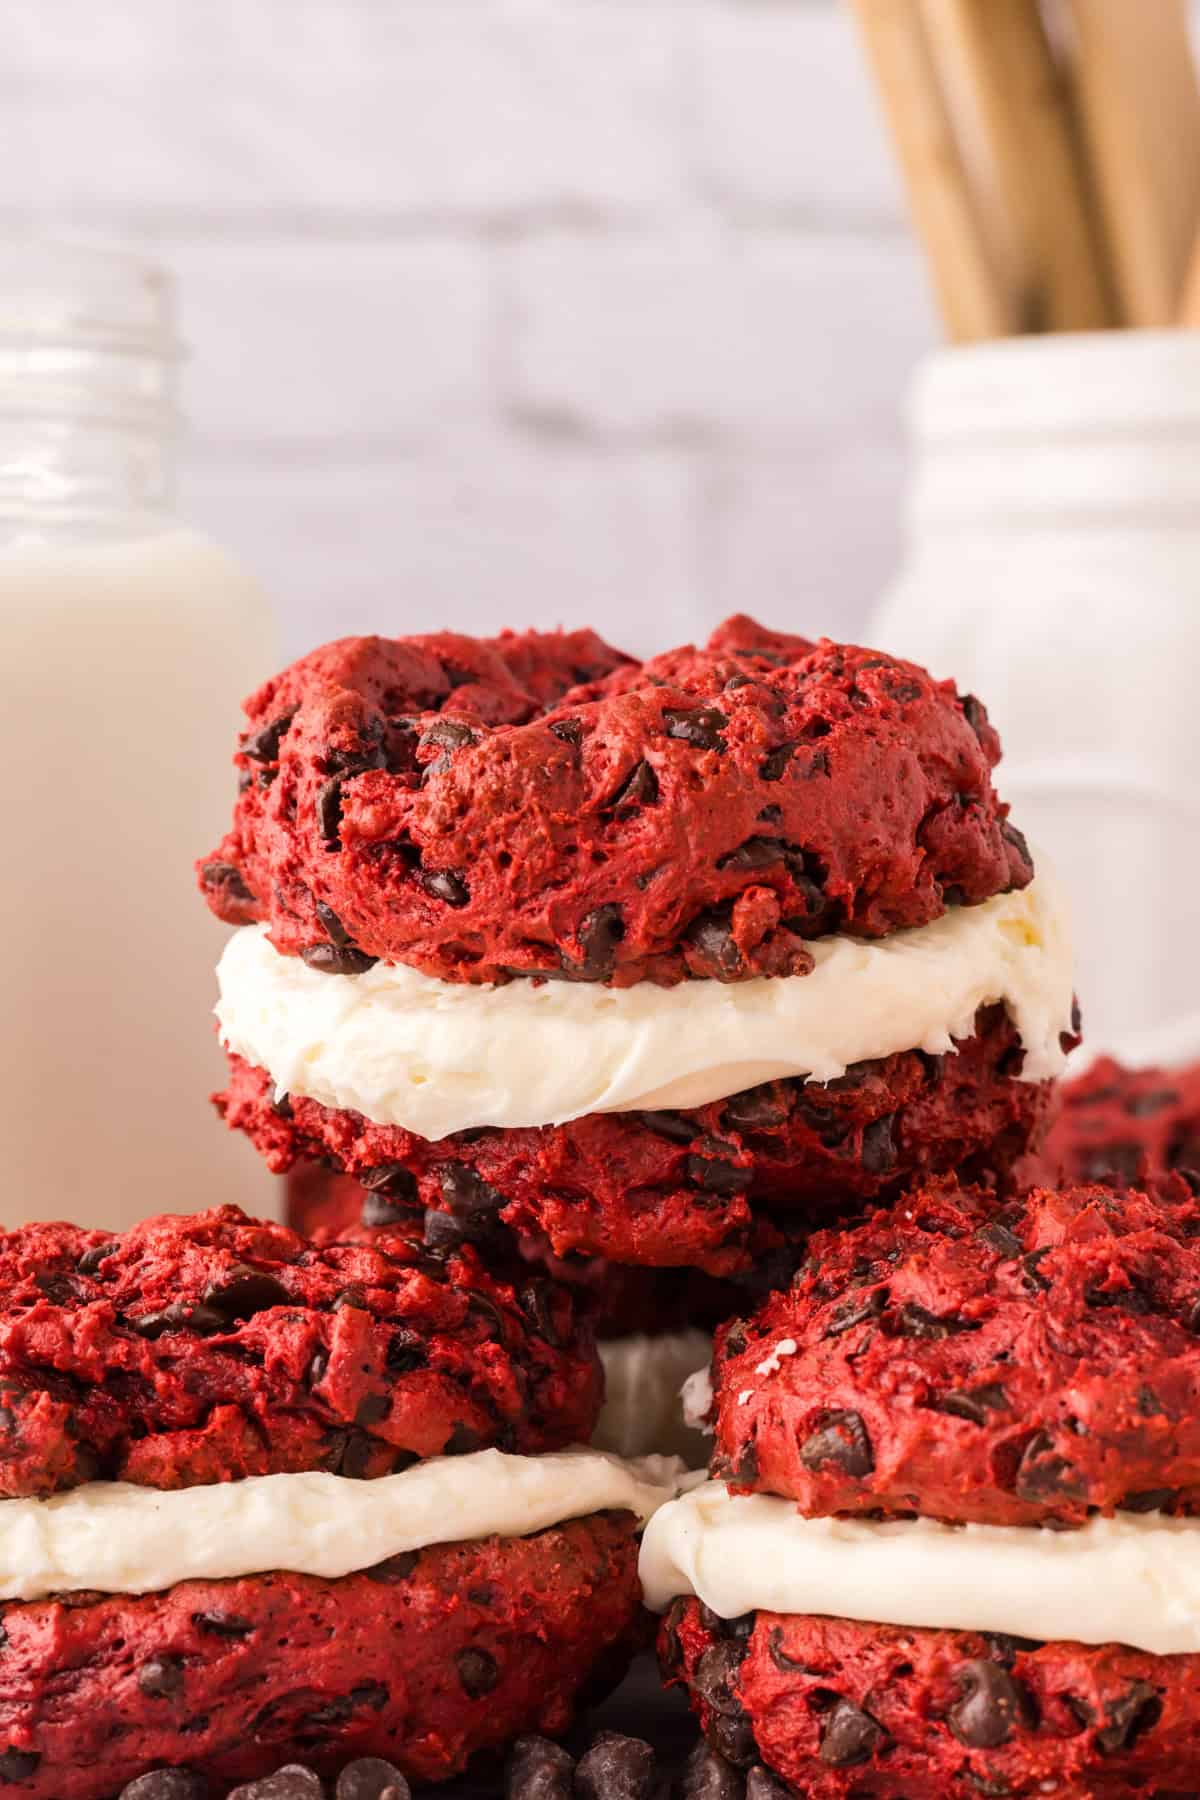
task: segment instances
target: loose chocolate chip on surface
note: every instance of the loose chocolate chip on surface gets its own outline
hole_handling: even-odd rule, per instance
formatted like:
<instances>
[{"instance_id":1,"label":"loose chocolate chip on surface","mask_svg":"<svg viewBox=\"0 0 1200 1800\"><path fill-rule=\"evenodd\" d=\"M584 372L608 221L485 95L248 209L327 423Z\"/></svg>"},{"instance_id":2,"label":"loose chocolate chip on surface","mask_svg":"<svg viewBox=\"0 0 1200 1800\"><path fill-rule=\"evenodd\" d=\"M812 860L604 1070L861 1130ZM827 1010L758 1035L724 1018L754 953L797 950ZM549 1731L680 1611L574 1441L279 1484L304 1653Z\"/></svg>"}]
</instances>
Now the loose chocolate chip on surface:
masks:
<instances>
[{"instance_id":1,"label":"loose chocolate chip on surface","mask_svg":"<svg viewBox=\"0 0 1200 1800\"><path fill-rule=\"evenodd\" d=\"M204 1304L230 1323L247 1320L263 1311L291 1303L288 1291L276 1278L268 1273L240 1264L230 1269L221 1279L207 1288L204 1295Z\"/></svg>"},{"instance_id":2,"label":"loose chocolate chip on surface","mask_svg":"<svg viewBox=\"0 0 1200 1800\"><path fill-rule=\"evenodd\" d=\"M689 1756L682 1782L683 1800L742 1800L745 1789L742 1773L720 1755L702 1738L695 1746Z\"/></svg>"},{"instance_id":3,"label":"loose chocolate chip on surface","mask_svg":"<svg viewBox=\"0 0 1200 1800\"><path fill-rule=\"evenodd\" d=\"M355 976L364 973L374 965L378 959L352 945L339 946L328 942L320 942L300 949L300 957L309 968L325 974Z\"/></svg>"},{"instance_id":4,"label":"loose chocolate chip on surface","mask_svg":"<svg viewBox=\"0 0 1200 1800\"><path fill-rule=\"evenodd\" d=\"M251 760L265 763L277 760L282 738L292 722L293 714L284 714L242 739L240 747L242 753Z\"/></svg>"},{"instance_id":5,"label":"loose chocolate chip on surface","mask_svg":"<svg viewBox=\"0 0 1200 1800\"><path fill-rule=\"evenodd\" d=\"M606 1731L597 1734L595 1741L578 1763L575 1775L575 1793L579 1800L654 1800L659 1786L659 1772L653 1748L643 1740Z\"/></svg>"},{"instance_id":6,"label":"loose chocolate chip on surface","mask_svg":"<svg viewBox=\"0 0 1200 1800\"><path fill-rule=\"evenodd\" d=\"M818 1754L821 1760L831 1767L850 1767L868 1760L878 1749L886 1737L885 1731L871 1715L848 1700L840 1699L829 1714L823 1730Z\"/></svg>"},{"instance_id":7,"label":"loose chocolate chip on surface","mask_svg":"<svg viewBox=\"0 0 1200 1800\"><path fill-rule=\"evenodd\" d=\"M1109 1723L1097 1733L1096 1744L1102 1755L1111 1755L1131 1748L1135 1741L1157 1723L1162 1713L1162 1702L1155 1688L1145 1681L1135 1681L1122 1697L1105 1705L1105 1715Z\"/></svg>"},{"instance_id":8,"label":"loose chocolate chip on surface","mask_svg":"<svg viewBox=\"0 0 1200 1800\"><path fill-rule=\"evenodd\" d=\"M895 1114L875 1120L863 1129L860 1159L863 1170L873 1174L882 1174L895 1167L898 1153L894 1138Z\"/></svg>"},{"instance_id":9,"label":"loose chocolate chip on surface","mask_svg":"<svg viewBox=\"0 0 1200 1800\"><path fill-rule=\"evenodd\" d=\"M163 1699L173 1698L182 1692L184 1684L183 1659L179 1656L167 1653L147 1660L141 1667L138 1674L138 1685L141 1692L150 1698Z\"/></svg>"},{"instance_id":10,"label":"loose chocolate chip on surface","mask_svg":"<svg viewBox=\"0 0 1200 1800\"><path fill-rule=\"evenodd\" d=\"M996 1662L980 1659L965 1664L959 1672L963 1687L963 1694L948 1713L948 1723L959 1741L972 1748L995 1748L1006 1742L1014 1729L1028 1714L1028 1702L1015 1680Z\"/></svg>"},{"instance_id":11,"label":"loose chocolate chip on surface","mask_svg":"<svg viewBox=\"0 0 1200 1800\"><path fill-rule=\"evenodd\" d=\"M538 1735L528 1735L517 1739L513 1745L506 1773L505 1792L508 1800L572 1800L572 1789L575 1761L562 1746Z\"/></svg>"},{"instance_id":12,"label":"loose chocolate chip on surface","mask_svg":"<svg viewBox=\"0 0 1200 1800\"><path fill-rule=\"evenodd\" d=\"M153 1770L128 1783L120 1792L119 1800L208 1800L208 1781L201 1775L185 1768Z\"/></svg>"},{"instance_id":13,"label":"loose chocolate chip on surface","mask_svg":"<svg viewBox=\"0 0 1200 1800\"><path fill-rule=\"evenodd\" d=\"M806 1468L816 1471L827 1465L833 1465L850 1477L863 1478L874 1470L874 1461L870 1440L861 1417L854 1411L828 1411L800 1447L800 1458Z\"/></svg>"},{"instance_id":14,"label":"loose chocolate chip on surface","mask_svg":"<svg viewBox=\"0 0 1200 1800\"><path fill-rule=\"evenodd\" d=\"M467 1697L474 1700L486 1696L496 1687L501 1674L494 1657L488 1651L475 1647L470 1647L458 1652L455 1658L460 1684Z\"/></svg>"},{"instance_id":15,"label":"loose chocolate chip on surface","mask_svg":"<svg viewBox=\"0 0 1200 1800\"><path fill-rule=\"evenodd\" d=\"M41 1762L41 1756L39 1752L21 1750L14 1747L8 1747L0 1753L0 1785L14 1785L26 1781L35 1773Z\"/></svg>"},{"instance_id":16,"label":"loose chocolate chip on surface","mask_svg":"<svg viewBox=\"0 0 1200 1800\"><path fill-rule=\"evenodd\" d=\"M429 895L454 908L462 908L470 903L470 891L461 871L440 869L423 871L420 878L422 886Z\"/></svg>"},{"instance_id":17,"label":"loose chocolate chip on surface","mask_svg":"<svg viewBox=\"0 0 1200 1800\"><path fill-rule=\"evenodd\" d=\"M665 708L663 712L663 724L668 737L685 741L697 749L723 751L728 747L721 733L728 722L727 717L719 709L708 707L692 709Z\"/></svg>"},{"instance_id":18,"label":"loose chocolate chip on surface","mask_svg":"<svg viewBox=\"0 0 1200 1800\"><path fill-rule=\"evenodd\" d=\"M410 1800L411 1792L409 1784L403 1774L391 1763L376 1757L365 1757L357 1759L346 1766L339 1775L335 1792L335 1800Z\"/></svg>"},{"instance_id":19,"label":"loose chocolate chip on surface","mask_svg":"<svg viewBox=\"0 0 1200 1800\"><path fill-rule=\"evenodd\" d=\"M757 1764L748 1771L746 1778L746 1800L790 1800L790 1791L784 1783L761 1764Z\"/></svg>"},{"instance_id":20,"label":"loose chocolate chip on surface","mask_svg":"<svg viewBox=\"0 0 1200 1800\"><path fill-rule=\"evenodd\" d=\"M234 1789L229 1796L229 1800L323 1800L323 1785L314 1771L301 1765L292 1764L283 1767L273 1774Z\"/></svg>"}]
</instances>

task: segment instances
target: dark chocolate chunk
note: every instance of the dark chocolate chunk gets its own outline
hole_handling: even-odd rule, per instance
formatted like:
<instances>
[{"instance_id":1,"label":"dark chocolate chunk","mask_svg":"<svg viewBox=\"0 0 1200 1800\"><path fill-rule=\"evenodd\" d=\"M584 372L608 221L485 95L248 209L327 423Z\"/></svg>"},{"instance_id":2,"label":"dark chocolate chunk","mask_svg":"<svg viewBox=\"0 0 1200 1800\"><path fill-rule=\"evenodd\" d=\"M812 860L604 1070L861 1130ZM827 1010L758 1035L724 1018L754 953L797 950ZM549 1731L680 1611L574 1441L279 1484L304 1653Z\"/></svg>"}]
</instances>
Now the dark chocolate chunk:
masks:
<instances>
[{"instance_id":1,"label":"dark chocolate chunk","mask_svg":"<svg viewBox=\"0 0 1200 1800\"><path fill-rule=\"evenodd\" d=\"M271 1775L235 1788L229 1795L229 1800L323 1800L323 1784L314 1771L302 1765L288 1764Z\"/></svg>"},{"instance_id":2,"label":"dark chocolate chunk","mask_svg":"<svg viewBox=\"0 0 1200 1800\"><path fill-rule=\"evenodd\" d=\"M642 1111L635 1115L641 1124L656 1135L677 1143L685 1144L693 1141L697 1134L697 1125L694 1117L675 1111Z\"/></svg>"},{"instance_id":3,"label":"dark chocolate chunk","mask_svg":"<svg viewBox=\"0 0 1200 1800\"><path fill-rule=\"evenodd\" d=\"M575 1765L574 1759L562 1746L544 1737L532 1734L518 1738L513 1745L507 1768L505 1788L506 1800L572 1800L572 1788Z\"/></svg>"},{"instance_id":4,"label":"dark chocolate chunk","mask_svg":"<svg viewBox=\"0 0 1200 1800\"><path fill-rule=\"evenodd\" d=\"M240 747L242 754L251 760L264 763L275 762L278 758L281 740L291 724L294 715L289 713L280 716L242 739Z\"/></svg>"},{"instance_id":5,"label":"dark chocolate chunk","mask_svg":"<svg viewBox=\"0 0 1200 1800\"><path fill-rule=\"evenodd\" d=\"M727 748L726 741L720 734L728 723L726 715L716 708L704 707L692 709L665 708L663 712L663 724L668 737L685 741L697 749L723 751Z\"/></svg>"},{"instance_id":6,"label":"dark chocolate chunk","mask_svg":"<svg viewBox=\"0 0 1200 1800\"><path fill-rule=\"evenodd\" d=\"M76 1264L77 1273L87 1276L94 1276L105 1259L115 1253L120 1246L114 1242L108 1242L93 1247L83 1253Z\"/></svg>"},{"instance_id":7,"label":"dark chocolate chunk","mask_svg":"<svg viewBox=\"0 0 1200 1800\"><path fill-rule=\"evenodd\" d=\"M254 1626L252 1622L238 1615L211 1611L192 1615L192 1622L200 1632L211 1636L233 1640L240 1640L253 1634Z\"/></svg>"},{"instance_id":8,"label":"dark chocolate chunk","mask_svg":"<svg viewBox=\"0 0 1200 1800\"><path fill-rule=\"evenodd\" d=\"M213 888L224 887L230 899L252 902L255 898L237 867L229 862L214 860L205 863L202 868L202 879L206 887Z\"/></svg>"},{"instance_id":9,"label":"dark chocolate chunk","mask_svg":"<svg viewBox=\"0 0 1200 1800\"><path fill-rule=\"evenodd\" d=\"M397 1554L362 1571L366 1578L380 1585L395 1585L408 1580L418 1564L419 1554L414 1551L405 1551Z\"/></svg>"},{"instance_id":10,"label":"dark chocolate chunk","mask_svg":"<svg viewBox=\"0 0 1200 1800\"><path fill-rule=\"evenodd\" d=\"M746 1800L790 1800L791 1791L784 1783L761 1764L757 1764L747 1772L745 1790Z\"/></svg>"},{"instance_id":11,"label":"dark chocolate chunk","mask_svg":"<svg viewBox=\"0 0 1200 1800\"><path fill-rule=\"evenodd\" d=\"M866 1761L875 1753L886 1739L886 1732L871 1715L848 1700L840 1699L828 1714L822 1733L818 1754L821 1760L833 1768L850 1767Z\"/></svg>"},{"instance_id":12,"label":"dark chocolate chunk","mask_svg":"<svg viewBox=\"0 0 1200 1800\"><path fill-rule=\"evenodd\" d=\"M226 1329L226 1319L214 1309L201 1303L187 1302L173 1302L160 1311L125 1321L139 1336L154 1341L168 1331L191 1330L201 1335L209 1335Z\"/></svg>"},{"instance_id":13,"label":"dark chocolate chunk","mask_svg":"<svg viewBox=\"0 0 1200 1800\"><path fill-rule=\"evenodd\" d=\"M333 777L322 784L317 793L315 804L315 812L319 833L324 844L330 848L338 848L342 809L342 778Z\"/></svg>"},{"instance_id":14,"label":"dark chocolate chunk","mask_svg":"<svg viewBox=\"0 0 1200 1800\"><path fill-rule=\"evenodd\" d=\"M206 1778L194 1771L180 1768L155 1770L138 1777L121 1789L119 1800L207 1800L209 1790Z\"/></svg>"},{"instance_id":15,"label":"dark chocolate chunk","mask_svg":"<svg viewBox=\"0 0 1200 1800\"><path fill-rule=\"evenodd\" d=\"M978 1329L977 1322L964 1320L954 1315L937 1316L915 1302L905 1302L892 1317L890 1322L895 1335L925 1340L936 1341Z\"/></svg>"},{"instance_id":16,"label":"dark chocolate chunk","mask_svg":"<svg viewBox=\"0 0 1200 1800\"><path fill-rule=\"evenodd\" d=\"M761 779L772 782L779 781L783 776L794 753L799 746L794 743L785 743L769 754L760 765L759 772Z\"/></svg>"},{"instance_id":17,"label":"dark chocolate chunk","mask_svg":"<svg viewBox=\"0 0 1200 1800\"><path fill-rule=\"evenodd\" d=\"M805 1467L816 1472L830 1463L852 1478L860 1479L870 1474L874 1468L873 1454L869 1437L861 1417L853 1410L826 1411L818 1425L805 1440L800 1449L800 1457Z\"/></svg>"},{"instance_id":18,"label":"dark chocolate chunk","mask_svg":"<svg viewBox=\"0 0 1200 1800\"><path fill-rule=\"evenodd\" d=\"M968 1390L953 1390L941 1396L936 1403L936 1410L981 1426L986 1423L989 1412L993 1410L1004 1410L1008 1403L1004 1388L999 1384L984 1384Z\"/></svg>"},{"instance_id":19,"label":"dark chocolate chunk","mask_svg":"<svg viewBox=\"0 0 1200 1800\"><path fill-rule=\"evenodd\" d=\"M688 1156L686 1166L689 1181L706 1191L728 1197L738 1194L750 1186L753 1179L753 1169L745 1167L739 1167L733 1159L737 1156L737 1147L706 1135L698 1141L695 1152Z\"/></svg>"},{"instance_id":20,"label":"dark chocolate chunk","mask_svg":"<svg viewBox=\"0 0 1200 1800\"><path fill-rule=\"evenodd\" d=\"M583 737L583 723L578 717L568 717L560 720L552 721L549 726L551 733L564 742L576 748L581 745Z\"/></svg>"},{"instance_id":21,"label":"dark chocolate chunk","mask_svg":"<svg viewBox=\"0 0 1200 1800\"><path fill-rule=\"evenodd\" d=\"M1043 1431L1037 1431L1025 1447L1016 1475L1015 1491L1022 1500L1035 1503L1058 1498L1081 1498L1084 1493L1083 1485L1070 1462L1061 1455L1054 1452L1053 1440Z\"/></svg>"},{"instance_id":22,"label":"dark chocolate chunk","mask_svg":"<svg viewBox=\"0 0 1200 1800\"><path fill-rule=\"evenodd\" d=\"M689 1756L682 1782L682 1800L743 1800L745 1789L741 1772L723 1758L702 1738L697 1742Z\"/></svg>"},{"instance_id":23,"label":"dark chocolate chunk","mask_svg":"<svg viewBox=\"0 0 1200 1800\"><path fill-rule=\"evenodd\" d=\"M475 743L475 735L471 728L461 721L453 718L443 717L434 722L420 737L421 746L434 745L444 749L459 749Z\"/></svg>"},{"instance_id":24,"label":"dark chocolate chunk","mask_svg":"<svg viewBox=\"0 0 1200 1800\"><path fill-rule=\"evenodd\" d=\"M411 1794L410 1786L403 1774L391 1763L376 1757L362 1757L348 1764L338 1777L334 1800L410 1800Z\"/></svg>"},{"instance_id":25,"label":"dark chocolate chunk","mask_svg":"<svg viewBox=\"0 0 1200 1800\"><path fill-rule=\"evenodd\" d=\"M539 1336L552 1346L559 1347L561 1340L554 1318L555 1284L547 1279L536 1278L526 1283L519 1291L518 1299L523 1311L533 1324Z\"/></svg>"},{"instance_id":26,"label":"dark chocolate chunk","mask_svg":"<svg viewBox=\"0 0 1200 1800\"><path fill-rule=\"evenodd\" d=\"M610 803L620 814L630 812L641 806L653 804L659 797L659 784L653 768L647 761L643 760L636 764Z\"/></svg>"},{"instance_id":27,"label":"dark chocolate chunk","mask_svg":"<svg viewBox=\"0 0 1200 1800\"><path fill-rule=\"evenodd\" d=\"M422 871L420 879L423 887L428 894L454 908L462 908L470 903L470 890L461 871L440 869Z\"/></svg>"},{"instance_id":28,"label":"dark chocolate chunk","mask_svg":"<svg viewBox=\"0 0 1200 1800\"><path fill-rule=\"evenodd\" d=\"M864 1294L856 1294L841 1302L834 1312L823 1334L825 1338L840 1336L863 1322L878 1317L886 1307L888 1300L888 1289L873 1289Z\"/></svg>"},{"instance_id":29,"label":"dark chocolate chunk","mask_svg":"<svg viewBox=\"0 0 1200 1800\"><path fill-rule=\"evenodd\" d=\"M350 935L335 912L327 903L318 900L314 904L314 909L320 922L325 928L331 943L343 948L351 942Z\"/></svg>"},{"instance_id":30,"label":"dark chocolate chunk","mask_svg":"<svg viewBox=\"0 0 1200 1800\"><path fill-rule=\"evenodd\" d=\"M487 1183L467 1164L451 1163L444 1166L439 1174L441 1191L449 1211L457 1218L471 1221L492 1216L506 1205L505 1198Z\"/></svg>"},{"instance_id":31,"label":"dark chocolate chunk","mask_svg":"<svg viewBox=\"0 0 1200 1800\"><path fill-rule=\"evenodd\" d=\"M727 1128L739 1131L767 1130L784 1123L790 1114L784 1092L777 1084L765 1084L732 1096L725 1104L721 1119Z\"/></svg>"},{"instance_id":32,"label":"dark chocolate chunk","mask_svg":"<svg viewBox=\"0 0 1200 1800\"><path fill-rule=\"evenodd\" d=\"M1028 1701L1013 1677L996 1662L984 1658L966 1663L959 1672L963 1687L962 1695L948 1713L948 1723L959 1741L972 1748L995 1748L1006 1742L1015 1726L1028 1717Z\"/></svg>"},{"instance_id":33,"label":"dark chocolate chunk","mask_svg":"<svg viewBox=\"0 0 1200 1800\"><path fill-rule=\"evenodd\" d=\"M729 869L748 871L763 869L782 863L787 853L788 846L779 837L755 836L746 840L737 848L718 859L717 867L722 870Z\"/></svg>"},{"instance_id":34,"label":"dark chocolate chunk","mask_svg":"<svg viewBox=\"0 0 1200 1800\"><path fill-rule=\"evenodd\" d=\"M1004 1224L997 1220L982 1225L976 1232L976 1237L1005 1260L1014 1260L1021 1256L1023 1247L1017 1236Z\"/></svg>"},{"instance_id":35,"label":"dark chocolate chunk","mask_svg":"<svg viewBox=\"0 0 1200 1800\"><path fill-rule=\"evenodd\" d=\"M204 1295L204 1304L229 1323L246 1320L265 1310L291 1303L288 1291L273 1275L239 1264L230 1269L220 1280L207 1288Z\"/></svg>"},{"instance_id":36,"label":"dark chocolate chunk","mask_svg":"<svg viewBox=\"0 0 1200 1800\"><path fill-rule=\"evenodd\" d=\"M1135 1681L1122 1697L1105 1705L1105 1713L1108 1723L1096 1735L1096 1746L1103 1756L1129 1750L1137 1739L1157 1723L1162 1713L1162 1702L1156 1689L1146 1681Z\"/></svg>"},{"instance_id":37,"label":"dark chocolate chunk","mask_svg":"<svg viewBox=\"0 0 1200 1800\"><path fill-rule=\"evenodd\" d=\"M575 1793L578 1800L655 1800L660 1781L656 1757L650 1745L643 1740L608 1731L598 1733L591 1746L578 1762L575 1775Z\"/></svg>"},{"instance_id":38,"label":"dark chocolate chunk","mask_svg":"<svg viewBox=\"0 0 1200 1800\"><path fill-rule=\"evenodd\" d=\"M1126 1495L1121 1502L1121 1510L1142 1514L1166 1511L1179 1501L1178 1489L1160 1488L1140 1491Z\"/></svg>"},{"instance_id":39,"label":"dark chocolate chunk","mask_svg":"<svg viewBox=\"0 0 1200 1800\"><path fill-rule=\"evenodd\" d=\"M495 1659L488 1651L475 1647L469 1647L456 1653L455 1662L461 1687L469 1699L480 1699L494 1690L500 1678L500 1671Z\"/></svg>"},{"instance_id":40,"label":"dark chocolate chunk","mask_svg":"<svg viewBox=\"0 0 1200 1800\"><path fill-rule=\"evenodd\" d=\"M320 973L353 976L359 975L372 968L378 959L351 945L340 946L323 941L318 943L302 947L299 953L306 966Z\"/></svg>"},{"instance_id":41,"label":"dark chocolate chunk","mask_svg":"<svg viewBox=\"0 0 1200 1800\"><path fill-rule=\"evenodd\" d=\"M972 694L967 693L960 696L960 703L964 716L977 737L982 737L988 721L986 711L982 703Z\"/></svg>"},{"instance_id":42,"label":"dark chocolate chunk","mask_svg":"<svg viewBox=\"0 0 1200 1800\"><path fill-rule=\"evenodd\" d=\"M583 961L563 962L574 978L587 981L604 981L611 975L615 961L616 948L626 933L620 905L608 903L589 912L578 927L577 937L583 952Z\"/></svg>"},{"instance_id":43,"label":"dark chocolate chunk","mask_svg":"<svg viewBox=\"0 0 1200 1800\"><path fill-rule=\"evenodd\" d=\"M142 1664L138 1674L138 1685L141 1692L150 1698L169 1699L176 1697L182 1692L184 1684L183 1657L165 1652L163 1655L152 1657Z\"/></svg>"},{"instance_id":44,"label":"dark chocolate chunk","mask_svg":"<svg viewBox=\"0 0 1200 1800\"><path fill-rule=\"evenodd\" d=\"M715 966L719 978L726 976L735 976L741 968L741 954L732 933L730 916L728 908L700 913L689 927L686 935L689 942L700 955Z\"/></svg>"},{"instance_id":45,"label":"dark chocolate chunk","mask_svg":"<svg viewBox=\"0 0 1200 1800\"><path fill-rule=\"evenodd\" d=\"M862 1168L869 1173L882 1174L895 1167L898 1157L898 1153L894 1138L895 1114L875 1120L863 1129L860 1157Z\"/></svg>"},{"instance_id":46,"label":"dark chocolate chunk","mask_svg":"<svg viewBox=\"0 0 1200 1800\"><path fill-rule=\"evenodd\" d=\"M382 1228L413 1218L417 1199L415 1178L407 1176L412 1185L412 1193L394 1192L390 1187L369 1191L365 1194L360 1213L361 1223L367 1228Z\"/></svg>"}]
</instances>

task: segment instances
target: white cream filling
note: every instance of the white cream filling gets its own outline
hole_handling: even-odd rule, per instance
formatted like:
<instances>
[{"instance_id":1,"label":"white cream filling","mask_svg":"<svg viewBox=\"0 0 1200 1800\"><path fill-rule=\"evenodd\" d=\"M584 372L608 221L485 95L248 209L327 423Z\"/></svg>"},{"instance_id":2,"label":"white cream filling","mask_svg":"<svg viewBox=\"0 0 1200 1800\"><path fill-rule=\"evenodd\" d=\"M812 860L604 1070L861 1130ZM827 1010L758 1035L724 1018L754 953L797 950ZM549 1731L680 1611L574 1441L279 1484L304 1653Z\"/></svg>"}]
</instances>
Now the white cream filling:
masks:
<instances>
[{"instance_id":1,"label":"white cream filling","mask_svg":"<svg viewBox=\"0 0 1200 1800\"><path fill-rule=\"evenodd\" d=\"M708 1460L708 1445L685 1417L680 1389L699 1363L707 1364L712 1352L711 1336L695 1328L652 1336L637 1334L603 1343L599 1347L606 1378L606 1399L591 1442L598 1448L629 1458L654 1452L682 1457L689 1467L697 1467Z\"/></svg>"},{"instance_id":2,"label":"white cream filling","mask_svg":"<svg viewBox=\"0 0 1200 1800\"><path fill-rule=\"evenodd\" d=\"M1200 1520L1129 1514L1094 1518L1077 1531L973 1525L951 1526L924 1519L889 1522L804 1518L789 1500L761 1495L733 1497L721 1483L707 1482L664 1506L649 1523L643 1541L640 1570L648 1606L661 1611L678 1595L696 1595L721 1617L734 1618L753 1609L823 1615L903 1626L998 1632L1035 1639L1125 1644L1158 1655L1200 1652Z\"/></svg>"},{"instance_id":3,"label":"white cream filling","mask_svg":"<svg viewBox=\"0 0 1200 1800\"><path fill-rule=\"evenodd\" d=\"M1057 1077L1064 1063L1058 1035L1069 1027L1073 993L1072 953L1064 900L1055 880L1044 871L1029 888L950 912L928 925L871 941L836 935L810 945L816 967L805 977L612 989L592 984L516 981L499 988L441 982L401 965L377 964L359 977L326 975L272 949L262 925L234 933L218 965L221 1042L271 1075L278 1093L303 1097L435 1140L474 1127L515 1128L555 1124L590 1113L699 1106L776 1077L833 1080L854 1063L916 1048L939 1055L970 1034L980 1005L1005 1001L1025 1049L1023 1080Z\"/></svg>"},{"instance_id":4,"label":"white cream filling","mask_svg":"<svg viewBox=\"0 0 1200 1800\"><path fill-rule=\"evenodd\" d=\"M631 1511L643 1523L678 1490L683 1464L658 1456L631 1463L587 1449L525 1458L488 1450L460 1457L428 1460L392 1476L361 1482L325 1473L281 1474L166 1492L120 1483L95 1482L47 1500L0 1500L0 1600L34 1600L56 1592L140 1593L164 1590L183 1580L233 1578L282 1569L332 1580L405 1552L461 1540L521 1536L604 1509Z\"/></svg>"}]
</instances>

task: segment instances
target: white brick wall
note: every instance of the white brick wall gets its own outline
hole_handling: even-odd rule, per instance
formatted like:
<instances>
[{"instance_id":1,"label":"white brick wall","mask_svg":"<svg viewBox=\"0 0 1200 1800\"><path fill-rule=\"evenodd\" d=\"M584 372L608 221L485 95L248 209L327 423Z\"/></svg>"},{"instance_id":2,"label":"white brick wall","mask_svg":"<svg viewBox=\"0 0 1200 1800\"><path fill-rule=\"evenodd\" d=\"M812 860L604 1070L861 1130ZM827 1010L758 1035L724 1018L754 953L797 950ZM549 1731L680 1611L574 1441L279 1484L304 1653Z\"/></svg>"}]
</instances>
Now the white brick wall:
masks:
<instances>
[{"instance_id":1,"label":"white brick wall","mask_svg":"<svg viewBox=\"0 0 1200 1800\"><path fill-rule=\"evenodd\" d=\"M290 650L337 631L590 619L636 647L696 633L735 606L833 631L854 631L892 563L902 466L898 414L905 379L935 328L848 16L833 0L254 0L16 0L0 13L0 218L7 227L58 225L148 246L178 269L190 348L185 499L192 514L250 558L278 597Z\"/></svg>"}]
</instances>

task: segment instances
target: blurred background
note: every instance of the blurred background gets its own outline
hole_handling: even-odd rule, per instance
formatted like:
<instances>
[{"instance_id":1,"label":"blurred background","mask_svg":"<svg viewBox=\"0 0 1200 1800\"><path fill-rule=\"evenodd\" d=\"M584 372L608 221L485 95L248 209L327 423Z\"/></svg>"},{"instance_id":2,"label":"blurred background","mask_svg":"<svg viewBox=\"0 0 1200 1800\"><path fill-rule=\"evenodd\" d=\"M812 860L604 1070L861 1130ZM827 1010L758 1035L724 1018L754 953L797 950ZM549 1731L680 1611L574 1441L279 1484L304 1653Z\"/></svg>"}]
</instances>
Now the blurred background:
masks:
<instances>
[{"instance_id":1,"label":"blurred background","mask_svg":"<svg viewBox=\"0 0 1200 1800\"><path fill-rule=\"evenodd\" d=\"M589 621L635 651L691 637L739 607L792 627L855 634L896 562L903 389L915 360L939 332L852 14L833 0L253 0L44 0L0 14L5 152L0 177L4 226L41 226L149 248L177 273L188 363L181 510L251 565L277 603L289 654L339 632Z\"/></svg>"}]
</instances>

